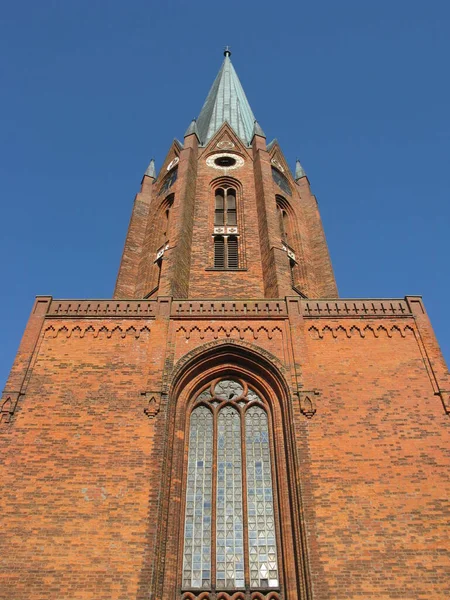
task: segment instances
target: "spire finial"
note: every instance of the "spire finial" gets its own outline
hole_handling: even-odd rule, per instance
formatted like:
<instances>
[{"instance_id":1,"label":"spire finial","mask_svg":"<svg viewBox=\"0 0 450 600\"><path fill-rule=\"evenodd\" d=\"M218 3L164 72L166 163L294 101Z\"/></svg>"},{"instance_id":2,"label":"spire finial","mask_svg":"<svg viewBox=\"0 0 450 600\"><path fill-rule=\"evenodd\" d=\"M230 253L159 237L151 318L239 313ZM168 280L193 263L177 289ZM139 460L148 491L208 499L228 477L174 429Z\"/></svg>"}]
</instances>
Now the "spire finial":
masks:
<instances>
[{"instance_id":1,"label":"spire finial","mask_svg":"<svg viewBox=\"0 0 450 600\"><path fill-rule=\"evenodd\" d=\"M224 56L226 57L230 57L231 55L231 51L228 45L227 45L224 50Z\"/></svg>"}]
</instances>

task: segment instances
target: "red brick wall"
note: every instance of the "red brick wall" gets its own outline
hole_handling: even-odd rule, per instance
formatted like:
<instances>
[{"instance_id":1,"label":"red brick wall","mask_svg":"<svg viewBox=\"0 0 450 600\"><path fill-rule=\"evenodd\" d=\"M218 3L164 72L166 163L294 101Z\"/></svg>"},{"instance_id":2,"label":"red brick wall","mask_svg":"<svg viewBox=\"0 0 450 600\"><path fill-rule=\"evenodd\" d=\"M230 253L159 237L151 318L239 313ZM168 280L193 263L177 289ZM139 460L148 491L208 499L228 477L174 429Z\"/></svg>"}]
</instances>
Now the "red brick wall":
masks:
<instances>
[{"instance_id":1,"label":"red brick wall","mask_svg":"<svg viewBox=\"0 0 450 600\"><path fill-rule=\"evenodd\" d=\"M281 397L284 426L276 426L277 443L283 448L295 439L295 457L278 483L286 539L300 521L309 566L305 593L296 574L300 572L301 542L296 538L297 549L284 554L285 597L327 600L368 598L443 599L450 595L448 574L449 418L438 392L446 389L448 374L419 298L381 303L369 301L310 302L291 298L286 309L285 302L172 302L168 299L143 303L52 302L47 318L40 308L33 311L8 386L21 391L15 412L0 425L2 522L0 580L0 598L19 600L105 599L146 598L161 585L163 599L174 599L180 546L179 511L174 510L175 496L166 499L169 489L182 485L179 462L170 462L175 441L184 447L184 433L171 428L175 398L171 396L172 375L180 364L193 365L191 377L202 378L207 371L184 359L205 346L213 353L229 341L244 353L260 347L258 377L264 379L264 363L268 359L290 390ZM296 518L299 494L304 508ZM165 498L170 511L164 515Z\"/></svg>"},{"instance_id":2,"label":"red brick wall","mask_svg":"<svg viewBox=\"0 0 450 600\"><path fill-rule=\"evenodd\" d=\"M306 389L320 389L320 395L316 396L317 412L313 419L299 421L298 443L303 465L303 496L308 534L314 598L447 598L450 593L448 541L449 440L448 435L449 420L438 397L434 394L416 338L417 330L411 322L405 332L405 323L383 323L387 331L379 329L380 321L368 321L365 325L374 328L363 330L359 321L321 320L320 324L310 321L299 339L302 349L302 374ZM316 325L319 331L311 330Z\"/></svg>"}]
</instances>

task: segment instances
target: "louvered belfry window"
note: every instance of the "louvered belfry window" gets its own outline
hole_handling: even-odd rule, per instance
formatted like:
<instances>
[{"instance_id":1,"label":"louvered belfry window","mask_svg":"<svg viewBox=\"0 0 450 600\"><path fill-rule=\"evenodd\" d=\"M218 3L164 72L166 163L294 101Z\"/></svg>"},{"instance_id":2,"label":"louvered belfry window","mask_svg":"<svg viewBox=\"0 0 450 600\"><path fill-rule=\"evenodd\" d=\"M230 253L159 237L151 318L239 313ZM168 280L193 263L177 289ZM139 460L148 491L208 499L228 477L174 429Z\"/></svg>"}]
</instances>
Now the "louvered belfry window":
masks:
<instances>
[{"instance_id":1,"label":"louvered belfry window","mask_svg":"<svg viewBox=\"0 0 450 600\"><path fill-rule=\"evenodd\" d=\"M279 578L275 524L275 515L268 417L264 404L259 395L241 379L220 379L214 381L197 396L190 417L188 462L187 469L182 586L183 590L198 589L231 591L238 589L271 589L275 592L279 587Z\"/></svg>"},{"instance_id":2,"label":"louvered belfry window","mask_svg":"<svg viewBox=\"0 0 450 600\"><path fill-rule=\"evenodd\" d=\"M225 239L221 236L216 236L214 239L214 268L225 268Z\"/></svg>"},{"instance_id":3,"label":"louvered belfry window","mask_svg":"<svg viewBox=\"0 0 450 600\"><path fill-rule=\"evenodd\" d=\"M239 268L239 258L238 237L235 235L228 236L230 228L233 233L237 233L237 211L236 190L233 188L217 188L215 194L214 226L221 229L220 235L215 234L214 239L214 268L220 268L235 269Z\"/></svg>"}]
</instances>

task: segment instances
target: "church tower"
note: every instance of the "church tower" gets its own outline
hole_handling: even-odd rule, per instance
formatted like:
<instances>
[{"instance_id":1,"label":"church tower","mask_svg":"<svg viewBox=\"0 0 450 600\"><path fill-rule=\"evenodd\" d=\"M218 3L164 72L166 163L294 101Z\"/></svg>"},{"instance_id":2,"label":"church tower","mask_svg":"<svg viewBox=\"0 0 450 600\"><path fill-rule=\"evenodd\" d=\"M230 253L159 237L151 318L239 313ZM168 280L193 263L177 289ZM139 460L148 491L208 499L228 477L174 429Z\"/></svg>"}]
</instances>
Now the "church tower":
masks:
<instances>
[{"instance_id":1,"label":"church tower","mask_svg":"<svg viewBox=\"0 0 450 600\"><path fill-rule=\"evenodd\" d=\"M157 177L153 160L144 177L141 190L136 199L115 291L115 298L152 298L160 295L178 298L281 298L290 295L313 298L336 298L337 290L316 201L310 190L308 180L299 162L293 177L277 141L266 144L265 134L256 120L231 61L228 49L225 58L197 120L192 122L186 131L183 144L174 141Z\"/></svg>"},{"instance_id":2,"label":"church tower","mask_svg":"<svg viewBox=\"0 0 450 600\"><path fill-rule=\"evenodd\" d=\"M182 142L174 140L159 171L151 160L135 200L112 300L60 300L38 295L0 403L1 494L2 514L0 600L235 600L441 599L449 597L448 537L450 377L421 298L340 299L316 201L299 160L293 175L276 139L268 144L262 126L255 118L227 50L219 72L196 119L189 124Z\"/></svg>"}]
</instances>

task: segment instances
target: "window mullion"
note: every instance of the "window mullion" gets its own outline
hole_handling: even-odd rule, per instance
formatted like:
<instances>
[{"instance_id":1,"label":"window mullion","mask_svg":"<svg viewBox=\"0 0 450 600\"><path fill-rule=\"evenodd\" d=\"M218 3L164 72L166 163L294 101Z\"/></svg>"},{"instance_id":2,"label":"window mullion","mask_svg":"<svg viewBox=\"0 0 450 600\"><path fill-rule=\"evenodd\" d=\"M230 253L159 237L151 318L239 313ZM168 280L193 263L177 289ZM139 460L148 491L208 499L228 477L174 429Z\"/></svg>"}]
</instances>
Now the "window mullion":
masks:
<instances>
[{"instance_id":1,"label":"window mullion","mask_svg":"<svg viewBox=\"0 0 450 600\"><path fill-rule=\"evenodd\" d=\"M249 551L248 532L248 512L247 489L246 448L246 436L245 425L244 410L240 408L241 426L241 444L242 466L242 487L243 495L242 493L243 505L243 525L244 547L244 561L245 583L246 590L250 585Z\"/></svg>"},{"instance_id":2,"label":"window mullion","mask_svg":"<svg viewBox=\"0 0 450 600\"><path fill-rule=\"evenodd\" d=\"M226 236L223 236L224 242L224 266L227 270L229 268L228 259L228 236L224 235Z\"/></svg>"},{"instance_id":3,"label":"window mullion","mask_svg":"<svg viewBox=\"0 0 450 600\"><path fill-rule=\"evenodd\" d=\"M216 557L216 551L217 543L216 545L217 526L216 522L217 508L217 474L218 448L218 413L217 409L214 409L213 420L213 459L212 482L212 493L211 536L211 579L212 591L216 591L216 574L217 570Z\"/></svg>"}]
</instances>

